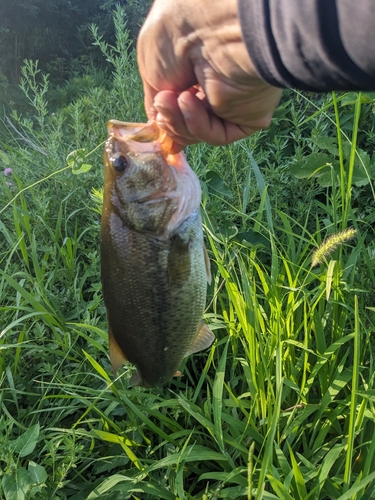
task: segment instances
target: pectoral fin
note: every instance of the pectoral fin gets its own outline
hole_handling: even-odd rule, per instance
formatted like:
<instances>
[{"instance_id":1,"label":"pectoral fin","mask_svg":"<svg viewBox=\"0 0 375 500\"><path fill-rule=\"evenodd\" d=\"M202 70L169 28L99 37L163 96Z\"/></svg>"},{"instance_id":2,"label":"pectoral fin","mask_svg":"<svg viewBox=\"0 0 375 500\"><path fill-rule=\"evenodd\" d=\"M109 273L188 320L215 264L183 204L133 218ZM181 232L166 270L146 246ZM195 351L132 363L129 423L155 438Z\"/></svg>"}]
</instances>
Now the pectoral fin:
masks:
<instances>
[{"instance_id":1,"label":"pectoral fin","mask_svg":"<svg viewBox=\"0 0 375 500\"><path fill-rule=\"evenodd\" d=\"M185 283L189 276L191 271L191 266L190 241L184 241L179 235L175 235L173 239L170 251L168 257L167 271L168 281L171 286L181 286Z\"/></svg>"},{"instance_id":2,"label":"pectoral fin","mask_svg":"<svg viewBox=\"0 0 375 500\"><path fill-rule=\"evenodd\" d=\"M112 369L114 374L116 374L118 370L126 360L126 358L118 345L116 340L112 332L111 328L109 328L109 352Z\"/></svg>"},{"instance_id":3,"label":"pectoral fin","mask_svg":"<svg viewBox=\"0 0 375 500\"><path fill-rule=\"evenodd\" d=\"M198 326L197 332L188 351L186 352L185 357L205 349L209 347L215 339L214 335L207 325L201 320Z\"/></svg>"}]
</instances>

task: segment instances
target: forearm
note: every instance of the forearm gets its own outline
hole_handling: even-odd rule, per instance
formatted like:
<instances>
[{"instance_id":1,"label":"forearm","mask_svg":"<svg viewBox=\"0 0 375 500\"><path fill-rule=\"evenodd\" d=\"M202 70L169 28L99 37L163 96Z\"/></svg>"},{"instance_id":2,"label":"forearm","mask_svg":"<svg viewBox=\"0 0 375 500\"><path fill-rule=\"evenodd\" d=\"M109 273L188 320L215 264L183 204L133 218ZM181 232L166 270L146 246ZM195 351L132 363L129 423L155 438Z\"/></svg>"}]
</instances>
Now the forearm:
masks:
<instances>
[{"instance_id":1,"label":"forearm","mask_svg":"<svg viewBox=\"0 0 375 500\"><path fill-rule=\"evenodd\" d=\"M239 0L239 15L242 26L243 34L252 61L261 77L271 85L321 91L333 90L366 89L371 90L375 88L375 13L373 0L299 0Z\"/></svg>"}]
</instances>

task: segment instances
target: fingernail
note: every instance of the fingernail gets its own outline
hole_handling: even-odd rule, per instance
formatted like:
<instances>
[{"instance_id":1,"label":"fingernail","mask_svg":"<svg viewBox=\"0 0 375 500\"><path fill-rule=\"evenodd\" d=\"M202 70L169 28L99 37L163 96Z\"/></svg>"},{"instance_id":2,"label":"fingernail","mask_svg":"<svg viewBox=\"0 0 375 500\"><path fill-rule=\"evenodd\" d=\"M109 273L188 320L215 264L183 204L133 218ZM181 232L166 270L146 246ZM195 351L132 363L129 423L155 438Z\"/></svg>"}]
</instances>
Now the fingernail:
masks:
<instances>
[{"instance_id":1,"label":"fingernail","mask_svg":"<svg viewBox=\"0 0 375 500\"><path fill-rule=\"evenodd\" d=\"M169 121L170 116L166 115L162 112L158 111L158 112L155 119L156 122L160 122L161 124Z\"/></svg>"},{"instance_id":2,"label":"fingernail","mask_svg":"<svg viewBox=\"0 0 375 500\"><path fill-rule=\"evenodd\" d=\"M162 105L156 101L155 103L154 101L154 106L158 113L158 117L160 114L162 120L169 120L171 117L171 113L169 110L169 109L164 108L163 105Z\"/></svg>"},{"instance_id":3,"label":"fingernail","mask_svg":"<svg viewBox=\"0 0 375 500\"><path fill-rule=\"evenodd\" d=\"M169 130L165 123L165 121L162 121L159 116L159 114L156 120L157 125L162 129L166 131L168 131Z\"/></svg>"},{"instance_id":4,"label":"fingernail","mask_svg":"<svg viewBox=\"0 0 375 500\"><path fill-rule=\"evenodd\" d=\"M178 99L180 110L184 118L189 120L191 117L191 112L189 108L189 103L185 100L184 95L185 94L181 94Z\"/></svg>"}]
</instances>

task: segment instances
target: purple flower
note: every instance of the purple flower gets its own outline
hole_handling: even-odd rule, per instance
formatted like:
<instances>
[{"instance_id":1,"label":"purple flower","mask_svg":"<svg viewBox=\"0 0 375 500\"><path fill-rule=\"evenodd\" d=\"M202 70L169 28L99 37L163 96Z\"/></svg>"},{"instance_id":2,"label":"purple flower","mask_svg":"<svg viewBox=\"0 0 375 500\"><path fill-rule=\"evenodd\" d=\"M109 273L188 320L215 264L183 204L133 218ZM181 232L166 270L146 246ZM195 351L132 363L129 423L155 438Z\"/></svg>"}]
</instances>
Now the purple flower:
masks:
<instances>
[{"instance_id":1,"label":"purple flower","mask_svg":"<svg viewBox=\"0 0 375 500\"><path fill-rule=\"evenodd\" d=\"M6 182L6 186L8 187L12 186L12 183L8 182Z\"/></svg>"},{"instance_id":2,"label":"purple flower","mask_svg":"<svg viewBox=\"0 0 375 500\"><path fill-rule=\"evenodd\" d=\"M4 176L8 176L13 174L13 170L12 169L8 167L9 168L7 168L3 171L4 175Z\"/></svg>"}]
</instances>

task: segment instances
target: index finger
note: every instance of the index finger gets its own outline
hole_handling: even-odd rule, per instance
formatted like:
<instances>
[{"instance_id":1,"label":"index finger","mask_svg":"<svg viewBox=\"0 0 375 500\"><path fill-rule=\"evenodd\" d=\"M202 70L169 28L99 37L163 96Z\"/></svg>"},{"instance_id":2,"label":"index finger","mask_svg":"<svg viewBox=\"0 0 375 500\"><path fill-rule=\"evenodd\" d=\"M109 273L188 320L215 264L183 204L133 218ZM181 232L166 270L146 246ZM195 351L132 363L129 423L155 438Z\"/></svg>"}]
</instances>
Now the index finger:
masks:
<instances>
[{"instance_id":1,"label":"index finger","mask_svg":"<svg viewBox=\"0 0 375 500\"><path fill-rule=\"evenodd\" d=\"M156 119L157 111L155 107L154 106L154 102L155 96L159 92L146 82L144 81L143 80L144 100L145 111L149 120L154 120Z\"/></svg>"}]
</instances>

